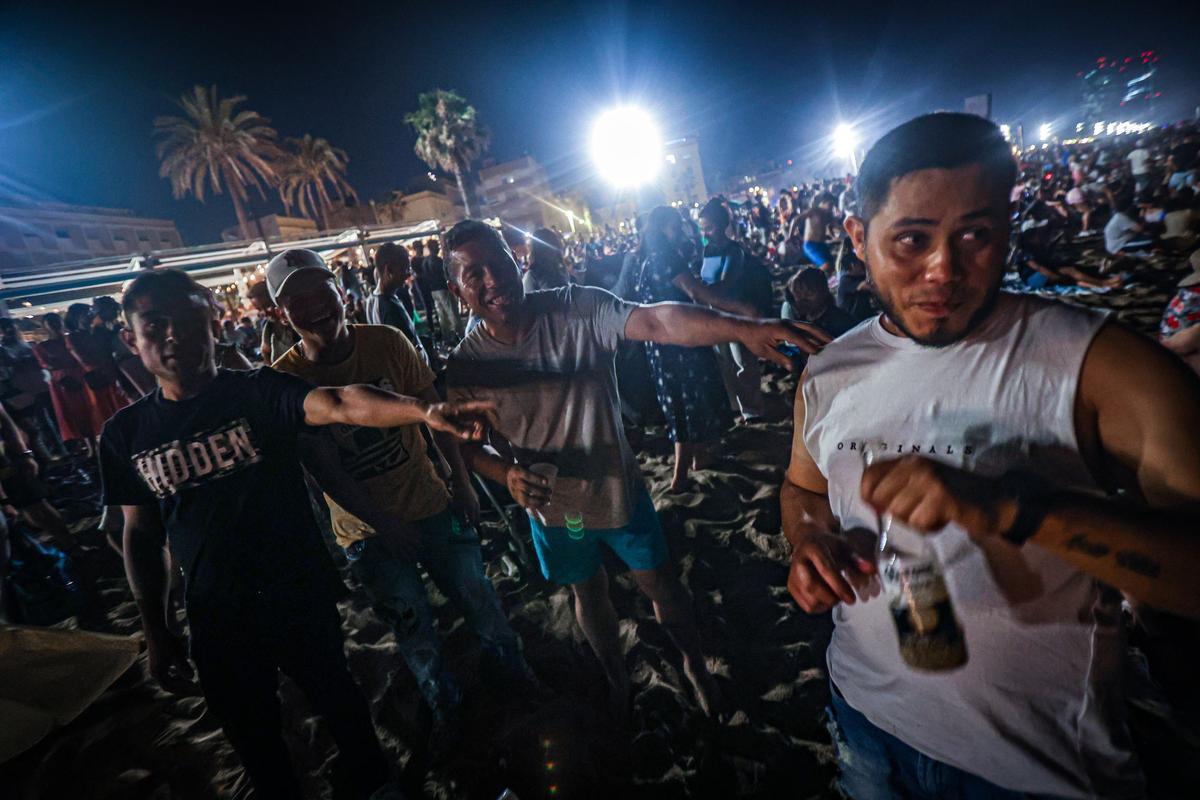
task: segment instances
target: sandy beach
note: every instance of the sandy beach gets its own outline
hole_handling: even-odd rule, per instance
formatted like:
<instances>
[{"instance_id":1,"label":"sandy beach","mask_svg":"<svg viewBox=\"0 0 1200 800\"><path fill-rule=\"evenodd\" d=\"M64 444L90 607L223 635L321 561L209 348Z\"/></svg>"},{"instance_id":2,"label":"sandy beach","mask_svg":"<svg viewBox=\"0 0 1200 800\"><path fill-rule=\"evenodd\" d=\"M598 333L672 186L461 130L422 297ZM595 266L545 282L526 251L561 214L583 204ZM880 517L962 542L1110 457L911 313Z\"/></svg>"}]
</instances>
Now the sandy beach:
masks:
<instances>
[{"instance_id":1,"label":"sandy beach","mask_svg":"<svg viewBox=\"0 0 1200 800\"><path fill-rule=\"evenodd\" d=\"M622 639L636 693L632 729L621 730L603 716L603 677L574 620L568 590L544 584L537 574L506 575L499 564L504 544L494 517L483 526L488 570L525 645L528 660L555 694L545 703L492 695L477 670L478 648L444 598L434 595L450 665L464 685L467 740L458 757L427 770L423 754L414 751L422 724L415 687L396 650L393 635L356 592L341 606L351 668L366 692L388 755L404 769L404 784L413 797L494 799L507 787L522 800L549 798L833 798L834 756L823 717L828 691L823 656L832 625L828 616L807 616L795 606L785 588L788 550L779 531L778 489L789 454L794 378L771 367L763 378L774 420L733 429L720 446L718 462L697 474L693 492L668 495L670 445L661 428L651 429L637 450L684 581L693 595L706 655L735 713L726 727L705 720L686 688L679 660L644 600L625 577L615 578L614 600L622 619ZM0 769L4 798L195 799L233 796L244 788L238 761L201 698L169 696L147 681L144 656L80 717ZM95 530L94 487L67 501L78 537L72 556L82 582L93 589L97 608L79 624L90 629L140 638L137 613L118 559ZM1144 703L1132 707L1134 729L1157 797L1171 797L1200 753L1200 741L1165 708ZM283 680L285 732L308 796L324 798L333 743L296 688ZM1110 295L1073 296L1070 300L1117 308L1130 323L1146 331L1161 308L1176 265L1163 262L1161 279Z\"/></svg>"}]
</instances>

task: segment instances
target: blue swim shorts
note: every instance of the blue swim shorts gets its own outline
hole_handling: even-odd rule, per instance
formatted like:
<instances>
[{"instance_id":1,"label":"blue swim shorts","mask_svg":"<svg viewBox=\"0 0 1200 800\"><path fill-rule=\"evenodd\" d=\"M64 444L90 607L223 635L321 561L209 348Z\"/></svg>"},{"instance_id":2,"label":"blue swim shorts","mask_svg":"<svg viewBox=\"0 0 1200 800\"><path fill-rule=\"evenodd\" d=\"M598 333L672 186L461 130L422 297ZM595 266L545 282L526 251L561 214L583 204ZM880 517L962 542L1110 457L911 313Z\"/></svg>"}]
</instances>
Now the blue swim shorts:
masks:
<instances>
[{"instance_id":1,"label":"blue swim shorts","mask_svg":"<svg viewBox=\"0 0 1200 800\"><path fill-rule=\"evenodd\" d=\"M581 539L572 539L566 527L543 527L534 516L530 515L532 537L544 577L548 580L565 585L581 582L592 576L602 564L601 544L607 545L631 570L651 570L657 568L667 556L666 539L650 494L642 487L635 501L632 517L623 528L597 529L586 528Z\"/></svg>"},{"instance_id":2,"label":"blue swim shorts","mask_svg":"<svg viewBox=\"0 0 1200 800\"><path fill-rule=\"evenodd\" d=\"M826 243L815 241L805 241L803 247L804 252L812 263L818 267L823 267L831 261L832 255L830 248Z\"/></svg>"}]
</instances>

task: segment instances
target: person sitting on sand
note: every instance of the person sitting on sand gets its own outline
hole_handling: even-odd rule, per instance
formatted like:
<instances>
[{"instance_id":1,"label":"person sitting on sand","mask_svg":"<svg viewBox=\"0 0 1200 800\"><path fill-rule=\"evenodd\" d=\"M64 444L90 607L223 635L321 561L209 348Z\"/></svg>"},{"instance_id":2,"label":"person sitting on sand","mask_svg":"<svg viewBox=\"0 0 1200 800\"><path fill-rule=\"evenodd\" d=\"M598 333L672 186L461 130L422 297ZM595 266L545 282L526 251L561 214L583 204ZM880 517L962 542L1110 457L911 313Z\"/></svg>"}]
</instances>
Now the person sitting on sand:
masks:
<instances>
[{"instance_id":1,"label":"person sitting on sand","mask_svg":"<svg viewBox=\"0 0 1200 800\"><path fill-rule=\"evenodd\" d=\"M1113 213L1104 229L1105 249L1112 256L1142 253L1154 245L1156 241L1147 224L1140 220L1133 193L1119 189L1113 196Z\"/></svg>"},{"instance_id":2,"label":"person sitting on sand","mask_svg":"<svg viewBox=\"0 0 1200 800\"><path fill-rule=\"evenodd\" d=\"M301 468L297 437L311 427L335 424L390 427L424 423L462 437L483 436L478 415L493 412L488 403L434 404L364 385L322 388L265 367L247 371L217 369L214 353L217 319L209 292L181 270L158 269L141 273L124 292L122 305L131 329L122 335L158 382L158 389L117 413L103 428L99 453L104 502L124 507L124 561L145 634L150 674L168 691L191 692L189 654L169 630L165 604L164 544L184 569L191 652L208 708L220 722L260 797L291 798L302 796L281 734L278 671L289 674L325 721L339 750L333 777L347 797L366 797L387 781L389 770L374 729L366 700L347 668L337 599L345 591L316 525Z\"/></svg>"},{"instance_id":3,"label":"person sitting on sand","mask_svg":"<svg viewBox=\"0 0 1200 800\"><path fill-rule=\"evenodd\" d=\"M835 339L857 325L858 321L850 314L837 306L829 289L828 281L824 273L816 267L806 267L798 272L789 280L781 310L781 318L808 323L824 331Z\"/></svg>"},{"instance_id":4,"label":"person sitting on sand","mask_svg":"<svg viewBox=\"0 0 1200 800\"><path fill-rule=\"evenodd\" d=\"M1200 382L1162 348L1098 312L1000 291L1009 241L1008 191L1017 175L1010 148L996 125L975 115L940 113L915 118L883 136L865 157L857 185L863 205L845 226L869 272L884 313L811 357L796 398L793 452L781 493L783 531L794 549L787 588L803 610L816 614L833 610L835 628L828 652L833 730L843 792L850 797L1143 797L1145 788L1123 719L1121 594L1177 614L1200 618L1200 517ZM949 596L932 595L915 616L889 568L887 597L878 592L877 536L886 531L891 548L929 547L937 555ZM929 672L910 666L920 655L899 649L898 622L934 656L957 642L956 668ZM1129 502L1119 505L1104 494L1121 488Z\"/></svg>"},{"instance_id":5,"label":"person sitting on sand","mask_svg":"<svg viewBox=\"0 0 1200 800\"><path fill-rule=\"evenodd\" d=\"M338 425L328 429L329 436L304 437L305 445L318 451L317 457L304 459L329 497L333 531L338 542L346 551L351 569L379 615L395 629L397 645L433 714L435 740L444 745L457 734L461 690L443 663L440 643L418 561L444 595L453 600L483 644L482 674L493 685L511 690L535 687L537 682L523 657L521 639L510 626L490 581L485 574L476 533L480 505L454 435L440 430L433 435L436 446L432 459L419 425L385 428ZM317 252L291 249L271 260L266 277L275 301L302 339L272 367L323 387L370 383L433 404L442 401L434 386L434 374L402 333L386 325L347 325L341 289ZM448 464L452 495L435 465ZM350 488L334 482L343 474L353 479ZM399 531L391 536L376 535L380 519L386 531ZM320 468L331 461L339 467L331 471Z\"/></svg>"},{"instance_id":6,"label":"person sitting on sand","mask_svg":"<svg viewBox=\"0 0 1200 800\"><path fill-rule=\"evenodd\" d=\"M575 286L525 295L516 261L500 233L482 221L468 220L456 224L445 236L450 289L481 321L448 357L447 384L452 399L493 399L500 409L495 443L507 456L471 444L463 450L474 471L508 488L517 503L528 510L536 552L546 579L573 587L577 619L607 676L613 708L624 719L629 703L629 679L622 657L617 616L609 595L607 573L602 564L602 542L628 566L639 589L652 601L656 616L683 655L685 671L706 713L719 713L717 688L704 662L689 597L667 557L666 542L655 508L623 431L613 358L622 340L650 341L687 347L701 347L738 340L756 355L786 366L789 360L775 348L787 340L811 353L827 339L814 328L775 320L750 320L685 303L634 304L599 288Z\"/></svg>"},{"instance_id":7,"label":"person sitting on sand","mask_svg":"<svg viewBox=\"0 0 1200 800\"><path fill-rule=\"evenodd\" d=\"M1056 254L1050 242L1050 226L1034 224L1019 234L1017 250L1014 255L1014 263L1024 285L1030 289L1043 289L1050 286L1069 285L1073 284L1092 289L1111 289L1121 286L1122 277L1118 275L1101 278L1093 276L1074 265L1064 263Z\"/></svg>"}]
</instances>

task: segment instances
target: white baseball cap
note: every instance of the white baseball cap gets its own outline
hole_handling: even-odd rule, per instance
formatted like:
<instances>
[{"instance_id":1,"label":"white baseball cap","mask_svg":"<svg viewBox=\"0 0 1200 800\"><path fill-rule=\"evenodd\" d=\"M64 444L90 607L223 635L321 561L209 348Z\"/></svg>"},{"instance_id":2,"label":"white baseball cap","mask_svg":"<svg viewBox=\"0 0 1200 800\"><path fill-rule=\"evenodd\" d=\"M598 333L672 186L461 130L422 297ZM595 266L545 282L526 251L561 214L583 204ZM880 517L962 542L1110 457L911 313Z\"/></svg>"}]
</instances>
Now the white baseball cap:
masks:
<instances>
[{"instance_id":1,"label":"white baseball cap","mask_svg":"<svg viewBox=\"0 0 1200 800\"><path fill-rule=\"evenodd\" d=\"M331 278L335 277L333 272L329 270L321 256L312 250L304 249L289 249L271 259L266 268L266 282L271 299L277 304L288 280L295 274L306 271L318 271Z\"/></svg>"}]
</instances>

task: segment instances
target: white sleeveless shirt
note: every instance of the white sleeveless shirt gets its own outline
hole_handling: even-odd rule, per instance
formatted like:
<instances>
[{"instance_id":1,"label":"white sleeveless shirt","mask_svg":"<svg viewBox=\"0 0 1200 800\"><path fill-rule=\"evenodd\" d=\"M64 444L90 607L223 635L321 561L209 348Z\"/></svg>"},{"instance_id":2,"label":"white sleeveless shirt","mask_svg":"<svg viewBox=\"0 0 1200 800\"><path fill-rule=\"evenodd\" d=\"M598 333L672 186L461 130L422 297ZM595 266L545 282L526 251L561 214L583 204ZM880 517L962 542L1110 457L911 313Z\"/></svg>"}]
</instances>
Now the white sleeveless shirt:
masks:
<instances>
[{"instance_id":1,"label":"white sleeveless shirt","mask_svg":"<svg viewBox=\"0 0 1200 800\"><path fill-rule=\"evenodd\" d=\"M1127 738L1120 687L1122 652L1119 595L1032 542L1017 550L1001 542L984 550L954 524L932 538L967 645L968 663L957 670L939 673L916 672L901 660L895 628L884 596L834 608L835 631L828 653L830 676L849 704L876 725L923 753L1009 789L1078 798L1143 796L1141 774ZM1097 491L1075 441L1074 406L1083 358L1107 316L1028 296L1002 294L990 316L964 340L938 349L887 333L878 317L863 323L810 359L803 394L807 412L803 441L829 485L829 504L844 530L860 526L878 533L875 513L859 497L864 442L882 458L914 453L994 478L1013 470L1036 477L1049 488Z\"/></svg>"}]
</instances>

